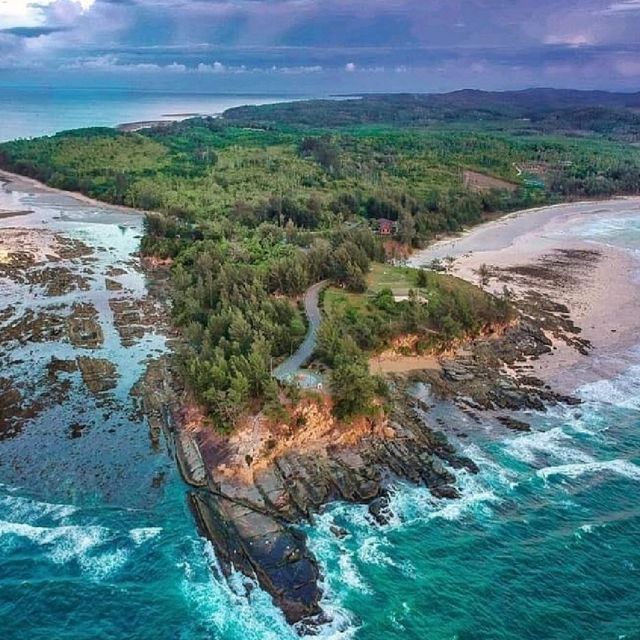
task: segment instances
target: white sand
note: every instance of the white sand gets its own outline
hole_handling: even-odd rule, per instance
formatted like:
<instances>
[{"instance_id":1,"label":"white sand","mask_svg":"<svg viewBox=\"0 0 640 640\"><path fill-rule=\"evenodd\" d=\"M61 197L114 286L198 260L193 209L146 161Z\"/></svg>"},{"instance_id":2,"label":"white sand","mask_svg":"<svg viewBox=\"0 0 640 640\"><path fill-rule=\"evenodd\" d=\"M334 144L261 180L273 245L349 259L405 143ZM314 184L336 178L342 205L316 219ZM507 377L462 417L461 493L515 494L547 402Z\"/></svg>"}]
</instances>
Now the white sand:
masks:
<instances>
[{"instance_id":1,"label":"white sand","mask_svg":"<svg viewBox=\"0 0 640 640\"><path fill-rule=\"evenodd\" d=\"M620 216L640 216L640 198L620 198L607 201L574 203L519 212L477 227L456 238L442 241L414 255L408 264L418 266L449 256L456 258L451 273L473 282L478 282L476 271L483 264L493 267L503 268L534 263L556 249L579 249L598 250L603 258L576 284L552 288L541 283L538 289L569 308L573 320L584 332L580 335L593 343L594 349L589 357L582 356L562 343L556 343L556 352L534 364L536 373L568 392L583 382L610 377L633 363L629 350L640 343L640 288L637 283L640 265L631 253L594 241L577 238L576 227L592 221ZM503 283L493 279L489 287L496 291L502 290ZM508 283L518 294L518 287Z\"/></svg>"}]
</instances>

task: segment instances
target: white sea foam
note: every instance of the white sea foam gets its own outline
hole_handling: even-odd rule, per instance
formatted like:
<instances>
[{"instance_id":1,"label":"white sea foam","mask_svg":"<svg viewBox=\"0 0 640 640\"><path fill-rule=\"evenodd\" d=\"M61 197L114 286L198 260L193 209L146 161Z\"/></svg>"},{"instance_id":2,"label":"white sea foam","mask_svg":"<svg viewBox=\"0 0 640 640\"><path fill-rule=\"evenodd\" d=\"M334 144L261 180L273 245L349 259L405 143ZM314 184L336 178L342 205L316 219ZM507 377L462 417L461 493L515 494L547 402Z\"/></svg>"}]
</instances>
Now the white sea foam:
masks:
<instances>
[{"instance_id":1,"label":"white sea foam","mask_svg":"<svg viewBox=\"0 0 640 640\"><path fill-rule=\"evenodd\" d=\"M70 516L77 511L76 507L69 505L42 502L14 495L9 495L5 494L0 497L0 511L6 519L16 522L24 522L36 525L41 519L48 518L56 520L61 520ZM1 486L2 490L4 491L8 488Z\"/></svg>"},{"instance_id":2,"label":"white sea foam","mask_svg":"<svg viewBox=\"0 0 640 640\"><path fill-rule=\"evenodd\" d=\"M343 591L345 586L348 590L354 590L364 593L371 593L371 588L359 571L357 564L362 561L366 555L360 556L359 552L363 547L374 553L370 545L375 543L374 537L377 533L366 518L366 508L362 505L351 505L339 504L327 512L318 516L310 541L310 547L321 563L326 569L325 582L327 590L333 594ZM331 530L337 514L346 522L350 535L348 539L338 539ZM331 567L338 569L335 573L331 572Z\"/></svg>"},{"instance_id":3,"label":"white sea foam","mask_svg":"<svg viewBox=\"0 0 640 640\"><path fill-rule=\"evenodd\" d=\"M110 552L104 552L89 556L82 556L80 559L80 565L85 574L90 575L93 580L100 581L107 579L116 573L128 562L130 555L129 550L122 548L118 548Z\"/></svg>"},{"instance_id":4,"label":"white sea foam","mask_svg":"<svg viewBox=\"0 0 640 640\"><path fill-rule=\"evenodd\" d=\"M214 637L241 637L245 640L297 640L299 636L296 630L287 623L281 611L274 606L270 596L255 583L239 573L233 573L229 579L217 579L208 568L207 564L217 569L216 574L222 574L210 542L195 541L190 557L181 562L184 572L182 590L187 600L196 610L199 619L206 621ZM349 613L337 606L327 589L320 605L332 620L318 629L318 637L327 640L348 640L353 637L357 628L352 621ZM204 544L205 563L200 551Z\"/></svg>"},{"instance_id":5,"label":"white sea foam","mask_svg":"<svg viewBox=\"0 0 640 640\"><path fill-rule=\"evenodd\" d=\"M544 417L545 423L561 424L564 432L569 436L576 435L583 436L598 437L608 430L609 423L596 406L592 407L589 403L585 403L581 407L569 406L562 404L548 407Z\"/></svg>"},{"instance_id":6,"label":"white sea foam","mask_svg":"<svg viewBox=\"0 0 640 640\"><path fill-rule=\"evenodd\" d=\"M602 380L582 386L578 391L579 395L583 400L603 404L613 405L622 408L640 410L640 366L633 366L623 373L610 380Z\"/></svg>"},{"instance_id":7,"label":"white sea foam","mask_svg":"<svg viewBox=\"0 0 640 640\"><path fill-rule=\"evenodd\" d=\"M261 592L246 594L243 588L245 580L242 576L234 575L228 580L217 579L208 571L205 563L197 556L186 559L183 563L184 575L182 590L188 602L196 609L198 618L208 623L214 636L241 635L246 640L274 640L292 638L293 634L289 632L283 615L269 602L262 602ZM215 555L209 543L205 543L205 550L208 564L217 565ZM233 615L228 614L233 610Z\"/></svg>"},{"instance_id":8,"label":"white sea foam","mask_svg":"<svg viewBox=\"0 0 640 640\"><path fill-rule=\"evenodd\" d=\"M568 232L574 235L577 233L582 237L587 239L594 240L606 245L631 250L637 249L640 243L640 228L636 211L633 215L606 217L599 216L589 219L587 223L583 223L578 229L571 228Z\"/></svg>"},{"instance_id":9,"label":"white sea foam","mask_svg":"<svg viewBox=\"0 0 640 640\"><path fill-rule=\"evenodd\" d=\"M396 567L407 577L415 577L415 567L407 560L400 563L393 559L393 548L386 533L403 524L396 514L392 514L390 525L382 528L373 525L368 516L367 507L363 505L336 504L325 513L318 516L314 527L311 533L310 546L325 568L336 566L341 570L334 576L329 569L327 576L327 580L349 588L370 593L371 589L360 569L367 565ZM346 539L338 539L330 529L335 525L336 518L345 523L349 534Z\"/></svg>"},{"instance_id":10,"label":"white sea foam","mask_svg":"<svg viewBox=\"0 0 640 640\"><path fill-rule=\"evenodd\" d=\"M406 630L405 626L398 620L398 615L396 612L392 612L389 616L389 619L393 627L402 632L405 632Z\"/></svg>"},{"instance_id":11,"label":"white sea foam","mask_svg":"<svg viewBox=\"0 0 640 640\"><path fill-rule=\"evenodd\" d=\"M594 525L590 524L586 524L579 527L578 532L583 533L588 533L586 534L592 533L594 529Z\"/></svg>"},{"instance_id":12,"label":"white sea foam","mask_svg":"<svg viewBox=\"0 0 640 640\"><path fill-rule=\"evenodd\" d=\"M570 478L576 478L586 474L609 472L617 474L633 480L640 480L640 467L626 460L617 459L615 460L601 462L597 461L585 463L570 464L548 467L538 470L537 475L546 480L551 477L556 476L562 476Z\"/></svg>"},{"instance_id":13,"label":"white sea foam","mask_svg":"<svg viewBox=\"0 0 640 640\"><path fill-rule=\"evenodd\" d=\"M132 529L129 533L130 537L136 545L140 545L147 541L157 537L162 531L162 528L158 527L148 527L144 528L138 528Z\"/></svg>"},{"instance_id":14,"label":"white sea foam","mask_svg":"<svg viewBox=\"0 0 640 640\"><path fill-rule=\"evenodd\" d=\"M480 470L480 473L484 481L493 488L510 491L516 488L518 484L518 473L504 467L494 460L476 444L472 443L463 447L463 453L477 464Z\"/></svg>"},{"instance_id":15,"label":"white sea foam","mask_svg":"<svg viewBox=\"0 0 640 640\"><path fill-rule=\"evenodd\" d=\"M565 433L561 427L556 427L545 431L537 431L509 439L504 442L506 452L514 458L526 463L535 464L540 455L550 456L564 463L589 463L594 461L591 455L570 445L575 443L571 436Z\"/></svg>"},{"instance_id":16,"label":"white sea foam","mask_svg":"<svg viewBox=\"0 0 640 640\"><path fill-rule=\"evenodd\" d=\"M33 543L45 546L51 545L53 549L52 557L57 561L64 562L81 554L103 542L106 530L101 527L95 526L86 527L76 526L41 527L23 523L0 521L0 537L9 536L25 539Z\"/></svg>"},{"instance_id":17,"label":"white sea foam","mask_svg":"<svg viewBox=\"0 0 640 640\"><path fill-rule=\"evenodd\" d=\"M358 549L358 559L364 563L380 566L399 566L383 549L392 547L391 543L384 537L380 537L370 536L364 540Z\"/></svg>"},{"instance_id":18,"label":"white sea foam","mask_svg":"<svg viewBox=\"0 0 640 640\"><path fill-rule=\"evenodd\" d=\"M103 580L118 570L128 561L129 550L123 547L106 548L114 542L109 530L99 526L65 525L45 527L22 522L0 521L0 540L7 550L26 544L36 544L48 560L59 565L66 565L70 563L76 563L84 574L95 580Z\"/></svg>"},{"instance_id":19,"label":"white sea foam","mask_svg":"<svg viewBox=\"0 0 640 640\"><path fill-rule=\"evenodd\" d=\"M338 556L338 566L340 570L339 575L343 583L351 589L362 593L371 594L372 592L370 587L360 573L350 553L344 552Z\"/></svg>"},{"instance_id":20,"label":"white sea foam","mask_svg":"<svg viewBox=\"0 0 640 640\"><path fill-rule=\"evenodd\" d=\"M481 515L487 515L491 512L490 505L500 502L501 498L494 492L491 482L495 477L493 468L476 476L464 470L455 471L456 483L460 493L460 499L452 500L435 498L427 488L402 485L392 492L390 498L391 509L395 515L391 525L406 526L417 520L435 520L439 519L454 521L471 514ZM505 470L500 469L501 473Z\"/></svg>"},{"instance_id":21,"label":"white sea foam","mask_svg":"<svg viewBox=\"0 0 640 640\"><path fill-rule=\"evenodd\" d=\"M470 492L463 491L462 496L459 500L443 501L443 507L432 514L431 518L438 518L450 521L455 521L472 512L476 513L482 512L486 515L490 513L489 504L500 502L500 498L489 489L479 488Z\"/></svg>"}]
</instances>

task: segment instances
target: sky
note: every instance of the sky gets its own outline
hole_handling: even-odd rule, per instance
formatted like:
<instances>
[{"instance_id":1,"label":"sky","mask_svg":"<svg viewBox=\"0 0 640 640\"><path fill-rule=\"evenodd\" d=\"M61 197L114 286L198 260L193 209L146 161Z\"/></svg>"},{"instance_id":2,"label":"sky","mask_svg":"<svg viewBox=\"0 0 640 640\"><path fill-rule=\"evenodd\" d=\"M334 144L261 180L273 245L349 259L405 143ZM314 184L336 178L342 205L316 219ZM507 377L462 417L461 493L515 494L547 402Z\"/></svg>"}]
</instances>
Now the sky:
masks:
<instances>
[{"instance_id":1,"label":"sky","mask_svg":"<svg viewBox=\"0 0 640 640\"><path fill-rule=\"evenodd\" d=\"M408 91L419 92L446 91L463 88L512 89L540 86L640 91L640 0L0 0L0 84L46 84L56 86L128 86L199 91L313 93Z\"/></svg>"}]
</instances>

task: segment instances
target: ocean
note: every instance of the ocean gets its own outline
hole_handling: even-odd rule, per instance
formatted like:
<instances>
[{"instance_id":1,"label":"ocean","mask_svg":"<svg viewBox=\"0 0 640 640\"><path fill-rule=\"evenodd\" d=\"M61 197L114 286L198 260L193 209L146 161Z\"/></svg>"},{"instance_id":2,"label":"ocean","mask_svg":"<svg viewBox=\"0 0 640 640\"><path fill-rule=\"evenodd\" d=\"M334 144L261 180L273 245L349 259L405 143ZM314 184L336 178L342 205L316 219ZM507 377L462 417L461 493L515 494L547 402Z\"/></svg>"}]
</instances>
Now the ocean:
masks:
<instances>
[{"instance_id":1,"label":"ocean","mask_svg":"<svg viewBox=\"0 0 640 640\"><path fill-rule=\"evenodd\" d=\"M391 498L393 517L388 527L372 525L363 506L332 504L307 531L311 546L324 570L325 607L334 620L321 630L320 637L365 640L620 640L640 637L640 337L638 347L618 356L627 364L625 372L577 388L584 405L528 414L532 433L516 433L475 425L462 413L459 428L469 436L453 442L481 466L478 476L456 471L463 496L459 501L437 501L423 488L398 484ZM135 296L145 296L145 280L132 259L141 235L140 217L111 213L58 196L0 191L0 209L28 208L34 212L19 219L0 220L0 234L7 234L13 225L65 234L95 249L94 260L76 263L77 269L94 273L89 290L70 294L62 302L91 301L105 326L105 341L96 354L114 362L121 377L107 400L87 394L77 374L69 374L67 399L49 405L12 437L0 437L0 639L5 640L292 640L298 636L260 588L249 589L242 575L223 580L209 544L199 537L185 499L186 491L162 436L150 434L147 422L135 410L134 386L148 358L167 348L163 334L148 330L134 347L123 348L108 304L102 275L115 265L122 268L125 285ZM52 357L74 358L79 349L62 342L2 345L0 377L13 377L27 390L36 388ZM572 233L587 240L611 244L637 256L640 251L640 217L624 216L576 226ZM0 279L0 308L40 309L50 303L22 284ZM350 534L339 540L329 531L335 523ZM130 109L120 120L147 119ZM82 423L77 438L71 424Z\"/></svg>"},{"instance_id":2,"label":"ocean","mask_svg":"<svg viewBox=\"0 0 640 640\"><path fill-rule=\"evenodd\" d=\"M129 89L79 88L67 89L39 87L0 87L0 141L48 135L64 130L95 126L106 126L111 127L131 122L178 119L187 115L217 115L229 108L242 105L258 105L302 98L307 96L294 95L226 94L164 92Z\"/></svg>"}]
</instances>

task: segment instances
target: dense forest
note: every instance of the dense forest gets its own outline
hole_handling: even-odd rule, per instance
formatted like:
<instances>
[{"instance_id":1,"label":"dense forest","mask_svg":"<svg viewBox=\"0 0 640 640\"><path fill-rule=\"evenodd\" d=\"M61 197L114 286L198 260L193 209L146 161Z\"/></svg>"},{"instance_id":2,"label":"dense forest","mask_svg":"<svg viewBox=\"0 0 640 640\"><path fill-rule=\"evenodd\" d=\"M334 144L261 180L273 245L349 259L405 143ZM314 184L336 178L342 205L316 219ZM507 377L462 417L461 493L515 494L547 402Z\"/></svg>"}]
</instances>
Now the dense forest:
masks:
<instances>
[{"instance_id":1,"label":"dense forest","mask_svg":"<svg viewBox=\"0 0 640 640\"><path fill-rule=\"evenodd\" d=\"M247 122L315 127L321 121L324 126L337 127L368 124L393 124L397 126L417 128L437 126L441 124L462 126L474 130L510 131L518 134L545 133L569 135L602 134L612 138L632 142L640 140L640 93L613 93L598 91L584 91L540 89L522 91L492 92L465 90L444 94L396 94L366 95L358 98L335 101L320 100L285 103L255 107L239 107L225 112L225 118L237 122Z\"/></svg>"},{"instance_id":2,"label":"dense forest","mask_svg":"<svg viewBox=\"0 0 640 640\"><path fill-rule=\"evenodd\" d=\"M142 253L172 261L175 318L185 335L184 371L188 381L218 426L229 427L242 415L262 409L276 411L286 390L271 377L272 368L295 349L307 331L299 297L312 284L326 279L352 296L348 305L333 305L321 330L316 361L328 369L339 417L370 411L373 397L381 393L380 384L368 374L368 355L384 348L395 335L418 334L420 350L432 348L509 318L509 305L474 289L458 286L439 273L409 273L411 296L398 303L388 288L371 289L371 267L428 243L440 234L454 232L505 211L567 199L637 193L640 188L640 149L630 143L638 137L637 96L588 95L515 95L463 92L446 96L373 96L355 100L319 101L230 110L221 118L197 118L133 134L102 128L66 132L45 138L0 144L0 165L63 189L77 190L102 200L148 210Z\"/></svg>"}]
</instances>

